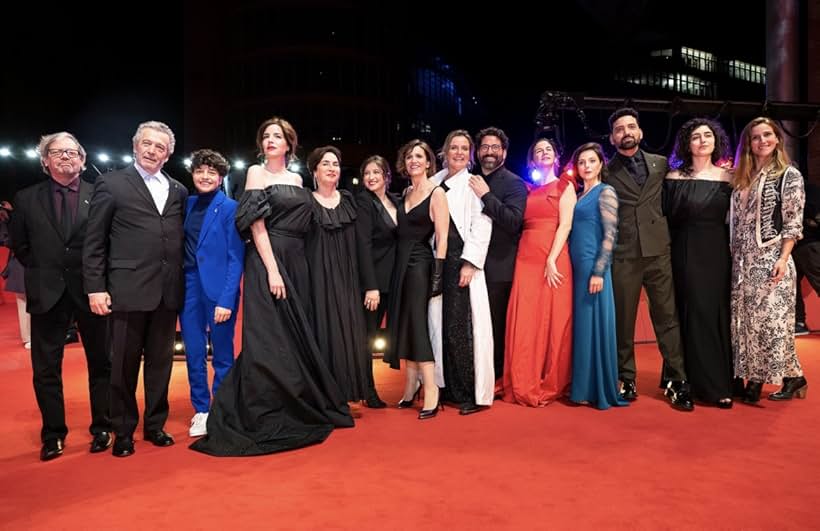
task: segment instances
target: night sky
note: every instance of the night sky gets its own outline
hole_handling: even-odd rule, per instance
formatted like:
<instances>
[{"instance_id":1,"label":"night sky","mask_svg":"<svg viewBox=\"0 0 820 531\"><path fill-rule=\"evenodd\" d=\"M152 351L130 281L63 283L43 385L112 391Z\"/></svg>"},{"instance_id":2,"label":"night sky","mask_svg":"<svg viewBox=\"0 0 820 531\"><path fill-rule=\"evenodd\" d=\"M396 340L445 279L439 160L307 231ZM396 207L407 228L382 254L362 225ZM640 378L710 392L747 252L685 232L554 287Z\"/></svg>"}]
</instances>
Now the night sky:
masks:
<instances>
[{"instance_id":1,"label":"night sky","mask_svg":"<svg viewBox=\"0 0 820 531\"><path fill-rule=\"evenodd\" d=\"M335 9L338 3L308 1L312 9L291 10L292 3L267 2L285 24L296 24L309 33L319 17L333 17L342 24L351 17L363 18L393 35L400 45L414 47L442 57L456 68L474 93L481 96L489 119L513 114L530 125L546 79L553 87L595 94L597 86L648 42L682 42L760 64L765 64L765 13L763 1L697 3L676 1L582 1L540 2L538 8L517 8L514 2L494 2L497 6L476 10L466 2L463 9L442 11L439 3L412 2L398 8L402 16L388 17L383 8L365 8L355 2L342 3L347 9ZM91 8L74 5L58 8L33 5L20 15L3 36L4 61L0 105L0 145L34 145L41 134L65 129L75 133L90 151L102 146L127 154L134 129L141 120L160 119L179 132L178 145L183 146L184 52L196 53L198 38L230 39L230 29L196 25L197 13L211 9L206 1L162 4L131 4L128 15L115 18L110 13L92 14ZM510 69L511 57L528 66L521 70ZM100 16L107 16L111 22L90 22ZM663 16L663 10L675 10L675 16Z\"/></svg>"}]
</instances>

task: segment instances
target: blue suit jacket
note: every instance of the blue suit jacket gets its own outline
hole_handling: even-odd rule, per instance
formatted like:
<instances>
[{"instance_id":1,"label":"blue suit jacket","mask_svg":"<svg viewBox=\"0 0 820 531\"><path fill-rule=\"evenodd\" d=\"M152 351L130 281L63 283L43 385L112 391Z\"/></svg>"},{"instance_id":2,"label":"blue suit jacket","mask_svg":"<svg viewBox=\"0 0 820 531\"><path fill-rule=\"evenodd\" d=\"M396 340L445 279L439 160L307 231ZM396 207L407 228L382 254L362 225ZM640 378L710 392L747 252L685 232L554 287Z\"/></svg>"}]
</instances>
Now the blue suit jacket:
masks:
<instances>
[{"instance_id":1,"label":"blue suit jacket","mask_svg":"<svg viewBox=\"0 0 820 531\"><path fill-rule=\"evenodd\" d=\"M243 271L245 247L235 226L235 215L238 203L228 197L221 191L217 191L207 211L201 228L197 246L196 255L200 279L205 293L218 306L236 311L240 282ZM198 196L193 194L187 199L186 212L185 231L189 231L188 216Z\"/></svg>"}]
</instances>

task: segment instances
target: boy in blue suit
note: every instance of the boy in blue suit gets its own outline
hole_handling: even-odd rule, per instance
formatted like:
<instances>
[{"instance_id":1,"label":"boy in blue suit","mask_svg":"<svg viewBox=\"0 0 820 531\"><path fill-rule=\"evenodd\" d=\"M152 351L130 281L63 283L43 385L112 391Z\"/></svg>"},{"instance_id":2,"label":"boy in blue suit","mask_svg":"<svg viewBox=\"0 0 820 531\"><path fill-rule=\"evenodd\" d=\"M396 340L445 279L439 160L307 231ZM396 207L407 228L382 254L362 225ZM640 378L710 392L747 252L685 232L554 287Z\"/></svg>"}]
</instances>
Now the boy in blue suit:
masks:
<instances>
[{"instance_id":1,"label":"boy in blue suit","mask_svg":"<svg viewBox=\"0 0 820 531\"><path fill-rule=\"evenodd\" d=\"M185 300L180 315L181 332L185 347L191 398L195 411L188 434L193 437L205 435L208 414L212 394L209 390L206 357L208 329L213 347L212 360L214 375L212 391L215 395L221 381L234 363L234 334L245 248L235 226L236 201L228 198L220 189L222 181L230 169L227 160L217 152L207 148L193 152L191 166L194 185L198 193L188 198L184 225L185 241L184 269L185 275Z\"/></svg>"}]
</instances>

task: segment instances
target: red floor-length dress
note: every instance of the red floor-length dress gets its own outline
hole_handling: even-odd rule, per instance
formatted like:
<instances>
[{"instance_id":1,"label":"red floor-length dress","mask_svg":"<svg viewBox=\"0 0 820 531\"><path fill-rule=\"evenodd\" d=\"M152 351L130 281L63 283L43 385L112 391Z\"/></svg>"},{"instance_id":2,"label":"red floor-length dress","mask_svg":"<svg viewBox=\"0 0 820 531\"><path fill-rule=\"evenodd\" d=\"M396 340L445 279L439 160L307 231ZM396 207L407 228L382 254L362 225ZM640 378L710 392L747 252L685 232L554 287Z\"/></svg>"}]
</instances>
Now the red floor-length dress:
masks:
<instances>
[{"instance_id":1,"label":"red floor-length dress","mask_svg":"<svg viewBox=\"0 0 820 531\"><path fill-rule=\"evenodd\" d=\"M557 269L564 277L560 287L550 288L544 274L547 260L559 223L559 199L569 182L561 179L535 189L529 194L524 215L524 225L516 259L515 271L507 316L507 328L503 382L503 397L505 401L535 407L540 407L568 394L571 381L573 279L567 244L563 247L556 262Z\"/></svg>"}]
</instances>

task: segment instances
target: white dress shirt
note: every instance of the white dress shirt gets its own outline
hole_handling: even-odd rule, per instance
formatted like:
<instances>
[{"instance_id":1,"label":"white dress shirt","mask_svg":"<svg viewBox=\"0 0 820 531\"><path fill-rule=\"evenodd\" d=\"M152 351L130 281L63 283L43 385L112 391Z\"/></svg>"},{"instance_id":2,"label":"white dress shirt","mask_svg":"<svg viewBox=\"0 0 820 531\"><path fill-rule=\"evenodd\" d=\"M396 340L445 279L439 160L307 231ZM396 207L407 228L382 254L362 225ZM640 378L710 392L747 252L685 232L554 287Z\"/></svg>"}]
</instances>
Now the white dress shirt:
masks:
<instances>
[{"instance_id":1,"label":"white dress shirt","mask_svg":"<svg viewBox=\"0 0 820 531\"><path fill-rule=\"evenodd\" d=\"M159 212L162 213L169 194L169 180L160 172L156 174L151 174L144 169L136 162L134 166L143 179L150 193Z\"/></svg>"}]
</instances>

